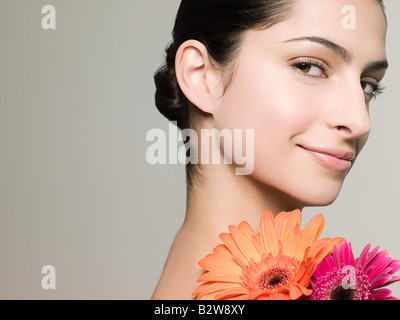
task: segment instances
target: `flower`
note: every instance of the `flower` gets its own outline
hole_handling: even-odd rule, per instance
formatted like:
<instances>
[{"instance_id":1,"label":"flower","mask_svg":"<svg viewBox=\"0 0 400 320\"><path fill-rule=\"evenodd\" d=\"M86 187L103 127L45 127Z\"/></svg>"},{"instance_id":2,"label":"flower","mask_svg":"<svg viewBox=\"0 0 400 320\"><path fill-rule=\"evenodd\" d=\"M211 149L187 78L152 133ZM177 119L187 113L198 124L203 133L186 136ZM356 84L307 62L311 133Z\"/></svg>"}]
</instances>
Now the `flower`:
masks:
<instances>
[{"instance_id":1,"label":"flower","mask_svg":"<svg viewBox=\"0 0 400 320\"><path fill-rule=\"evenodd\" d=\"M314 273L311 280L312 287L314 291L310 298L314 300L398 300L390 295L393 293L387 289L379 289L395 282L399 281L400 277L393 276L400 268L400 260L394 260L387 251L383 251L379 252L379 246L370 252L371 244L368 244L363 250L359 258L355 259L352 252L351 243L344 242L338 247L334 247L333 254L328 256L319 264Z\"/></svg>"},{"instance_id":2,"label":"flower","mask_svg":"<svg viewBox=\"0 0 400 320\"><path fill-rule=\"evenodd\" d=\"M304 229L300 231L301 219L300 209L289 212L281 212L274 219L273 212L267 211L263 214L260 224L260 232L256 234L247 222L240 223L238 227L232 225L228 227L230 233L223 233L219 236L223 243L217 246L213 252L200 261L199 265L207 271L197 281L203 283L194 291L193 295L197 295L197 299L210 299L225 300L232 299L247 300L276 299L297 299L303 295L309 296L312 292L308 287L310 283L310 279L317 265L328 255L332 253L334 244L338 245L346 240L339 238L326 238L318 240L324 226L325 221L322 215L316 215L308 222Z\"/></svg>"}]
</instances>

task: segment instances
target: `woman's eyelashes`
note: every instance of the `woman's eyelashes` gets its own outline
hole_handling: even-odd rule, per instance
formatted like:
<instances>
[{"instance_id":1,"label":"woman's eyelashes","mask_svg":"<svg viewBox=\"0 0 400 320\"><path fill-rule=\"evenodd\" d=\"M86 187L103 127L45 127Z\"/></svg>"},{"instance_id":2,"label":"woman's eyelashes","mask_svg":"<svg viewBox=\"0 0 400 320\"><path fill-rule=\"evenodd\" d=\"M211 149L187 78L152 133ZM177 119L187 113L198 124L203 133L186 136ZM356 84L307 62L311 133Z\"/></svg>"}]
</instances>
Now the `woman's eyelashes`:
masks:
<instances>
[{"instance_id":1,"label":"woman's eyelashes","mask_svg":"<svg viewBox=\"0 0 400 320\"><path fill-rule=\"evenodd\" d=\"M308 59L300 59L291 63L291 67L293 67L296 71L302 75L307 76L314 78L328 78L328 66L322 62L318 60ZM380 83L376 83L367 81L361 81L361 87L364 93L368 98L367 100L372 100L370 99L375 98L384 92L384 87Z\"/></svg>"},{"instance_id":2,"label":"woman's eyelashes","mask_svg":"<svg viewBox=\"0 0 400 320\"><path fill-rule=\"evenodd\" d=\"M298 72L303 75L318 78L327 78L326 69L327 71L327 66L322 63L322 62L315 60L316 61L310 60L298 60L293 63L292 62L292 67Z\"/></svg>"},{"instance_id":3,"label":"woman's eyelashes","mask_svg":"<svg viewBox=\"0 0 400 320\"><path fill-rule=\"evenodd\" d=\"M361 81L361 86L365 94L371 98L375 98L384 92L384 87L379 83L373 83L366 81Z\"/></svg>"}]
</instances>

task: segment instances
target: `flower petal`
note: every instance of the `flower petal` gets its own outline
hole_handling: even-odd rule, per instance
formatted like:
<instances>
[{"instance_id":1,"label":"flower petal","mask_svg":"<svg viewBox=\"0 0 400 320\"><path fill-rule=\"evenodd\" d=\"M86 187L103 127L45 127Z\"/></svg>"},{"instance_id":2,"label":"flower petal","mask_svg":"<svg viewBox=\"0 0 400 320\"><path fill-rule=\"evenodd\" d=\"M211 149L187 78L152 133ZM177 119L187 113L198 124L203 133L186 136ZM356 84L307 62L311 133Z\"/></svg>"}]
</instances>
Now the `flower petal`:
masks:
<instances>
[{"instance_id":1,"label":"flower petal","mask_svg":"<svg viewBox=\"0 0 400 320\"><path fill-rule=\"evenodd\" d=\"M289 212L284 212L286 211L281 212L275 216L275 225L277 232L279 238L281 239L282 237L282 233L287 226L287 223L290 218L291 217L296 220L296 224L301 224L301 211L297 209L296 210Z\"/></svg>"},{"instance_id":2,"label":"flower petal","mask_svg":"<svg viewBox=\"0 0 400 320\"><path fill-rule=\"evenodd\" d=\"M379 288L389 284L390 281L392 280L393 276L386 274L380 274L376 276L372 282L371 280L371 289Z\"/></svg>"},{"instance_id":3,"label":"flower petal","mask_svg":"<svg viewBox=\"0 0 400 320\"><path fill-rule=\"evenodd\" d=\"M382 289L374 291L373 291L371 295L371 300L386 300L390 298L391 298L392 292L391 290L387 289Z\"/></svg>"},{"instance_id":4,"label":"flower petal","mask_svg":"<svg viewBox=\"0 0 400 320\"><path fill-rule=\"evenodd\" d=\"M242 270L238 263L232 257L226 258L228 257L222 257L215 254L211 254L206 256L206 257L199 261L199 265L207 271L226 270L233 273L241 274L241 270Z\"/></svg>"},{"instance_id":5,"label":"flower petal","mask_svg":"<svg viewBox=\"0 0 400 320\"><path fill-rule=\"evenodd\" d=\"M369 252L371 245L371 243L368 243L362 251L359 257L359 258L356 259L355 262L356 269L363 269L364 264L368 257Z\"/></svg>"},{"instance_id":6,"label":"flower petal","mask_svg":"<svg viewBox=\"0 0 400 320\"><path fill-rule=\"evenodd\" d=\"M224 270L220 270L216 271L211 271L201 275L197 281L200 282L216 281L223 282L230 282L239 283L241 282L241 278L239 274L234 273Z\"/></svg>"},{"instance_id":7,"label":"flower petal","mask_svg":"<svg viewBox=\"0 0 400 320\"><path fill-rule=\"evenodd\" d=\"M291 300L296 300L303 295L303 293L298 286L294 285L290 288L289 295Z\"/></svg>"},{"instance_id":8,"label":"flower petal","mask_svg":"<svg viewBox=\"0 0 400 320\"><path fill-rule=\"evenodd\" d=\"M375 255L374 259L370 261L368 265L364 270L364 271L368 276L369 277L371 282L381 273L383 269L389 265L392 259L387 253L386 251L382 251Z\"/></svg>"},{"instance_id":9,"label":"flower petal","mask_svg":"<svg viewBox=\"0 0 400 320\"><path fill-rule=\"evenodd\" d=\"M335 245L338 246L343 242L346 240L342 238L324 238L319 240L310 247L310 256L314 257L318 265L326 256L327 256L331 254Z\"/></svg>"},{"instance_id":10,"label":"flower petal","mask_svg":"<svg viewBox=\"0 0 400 320\"><path fill-rule=\"evenodd\" d=\"M277 233L282 243L283 247L283 254L290 256L293 256L292 253L293 238L295 237L295 234L299 232L301 223L301 214L300 210L295 210L289 213L281 213L276 217ZM303 258L301 256L300 260Z\"/></svg>"},{"instance_id":11,"label":"flower petal","mask_svg":"<svg viewBox=\"0 0 400 320\"><path fill-rule=\"evenodd\" d=\"M231 251L232 255L237 262L243 267L247 265L249 261L247 259L238 246L231 234L226 233L222 233L219 237L230 251Z\"/></svg>"},{"instance_id":12,"label":"flower petal","mask_svg":"<svg viewBox=\"0 0 400 320\"><path fill-rule=\"evenodd\" d=\"M272 211L266 211L263 215L260 224L260 239L261 243L264 247L266 252L270 252L274 255L278 255L279 251L279 242Z\"/></svg>"},{"instance_id":13,"label":"flower petal","mask_svg":"<svg viewBox=\"0 0 400 320\"><path fill-rule=\"evenodd\" d=\"M302 260L305 251L307 247L309 247L315 243L318 239L324 227L325 221L324 217L320 214L315 216L309 221L305 227L301 232L298 242L297 250L294 253L290 252L290 255L292 256L294 255L297 259Z\"/></svg>"},{"instance_id":14,"label":"flower petal","mask_svg":"<svg viewBox=\"0 0 400 320\"><path fill-rule=\"evenodd\" d=\"M235 286L237 287L232 287L224 290L218 293L215 297L216 300L225 300L229 298L230 299L236 296L240 296L247 295L248 293L248 291L240 285Z\"/></svg>"},{"instance_id":15,"label":"flower petal","mask_svg":"<svg viewBox=\"0 0 400 320\"><path fill-rule=\"evenodd\" d=\"M257 299L258 300L290 300L290 296L288 294L278 293L272 293L274 294L262 295L258 296Z\"/></svg>"},{"instance_id":16,"label":"flower petal","mask_svg":"<svg viewBox=\"0 0 400 320\"><path fill-rule=\"evenodd\" d=\"M248 261L252 260L256 261L260 261L261 260L261 256L259 252L253 243L252 238L247 236L238 228L234 226L230 226L229 229L233 238L236 243L237 246ZM250 228L250 226L248 226L247 222L243 222L242 224L242 228ZM245 226L246 223L248 227ZM253 234L250 236L253 236L254 232Z\"/></svg>"}]
</instances>

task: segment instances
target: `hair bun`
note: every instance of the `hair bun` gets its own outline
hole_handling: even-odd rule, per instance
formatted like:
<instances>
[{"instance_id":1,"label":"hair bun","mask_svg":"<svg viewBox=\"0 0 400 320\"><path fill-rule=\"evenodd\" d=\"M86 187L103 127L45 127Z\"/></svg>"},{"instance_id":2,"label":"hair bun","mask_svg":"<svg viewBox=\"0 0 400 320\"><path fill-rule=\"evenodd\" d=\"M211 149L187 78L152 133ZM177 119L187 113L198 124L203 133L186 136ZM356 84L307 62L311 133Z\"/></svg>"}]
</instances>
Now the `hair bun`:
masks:
<instances>
[{"instance_id":1,"label":"hair bun","mask_svg":"<svg viewBox=\"0 0 400 320\"><path fill-rule=\"evenodd\" d=\"M155 100L156 107L160 112L163 115L170 121L177 121L177 126L181 129L188 127L187 118L187 99L184 95L179 86L176 76L174 62L175 54L172 45L166 50L167 54L166 64L159 68L154 75L154 79L156 87Z\"/></svg>"}]
</instances>

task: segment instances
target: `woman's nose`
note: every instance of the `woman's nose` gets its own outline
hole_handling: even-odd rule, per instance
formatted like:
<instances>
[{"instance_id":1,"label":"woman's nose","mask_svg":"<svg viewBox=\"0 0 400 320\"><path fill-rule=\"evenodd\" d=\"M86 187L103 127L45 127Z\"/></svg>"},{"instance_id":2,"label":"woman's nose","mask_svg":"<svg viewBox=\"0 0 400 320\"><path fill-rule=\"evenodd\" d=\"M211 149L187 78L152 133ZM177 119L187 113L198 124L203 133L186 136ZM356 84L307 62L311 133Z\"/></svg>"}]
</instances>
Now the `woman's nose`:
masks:
<instances>
[{"instance_id":1,"label":"woman's nose","mask_svg":"<svg viewBox=\"0 0 400 320\"><path fill-rule=\"evenodd\" d=\"M347 140L354 140L368 135L370 131L371 127L369 112L369 106L364 92L359 81L356 83L342 83L339 89L340 93L331 98L331 103L329 103L329 111L327 117L327 123L330 128L336 130Z\"/></svg>"}]
</instances>

